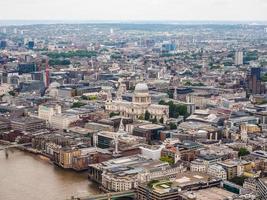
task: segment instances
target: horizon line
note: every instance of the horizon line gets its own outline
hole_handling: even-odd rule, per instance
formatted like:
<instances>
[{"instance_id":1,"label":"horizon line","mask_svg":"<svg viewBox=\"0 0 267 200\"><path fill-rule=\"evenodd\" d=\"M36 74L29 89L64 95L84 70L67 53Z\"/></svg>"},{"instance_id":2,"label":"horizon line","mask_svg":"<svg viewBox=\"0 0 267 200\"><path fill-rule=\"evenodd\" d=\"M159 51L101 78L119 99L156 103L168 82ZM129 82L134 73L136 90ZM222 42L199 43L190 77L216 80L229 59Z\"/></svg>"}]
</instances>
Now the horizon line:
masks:
<instances>
[{"instance_id":1,"label":"horizon line","mask_svg":"<svg viewBox=\"0 0 267 200\"><path fill-rule=\"evenodd\" d=\"M158 24L165 25L163 24L172 25L207 25L211 24L216 25L216 24L225 25L240 25L238 24L247 25L267 25L267 20L148 20L103 20L97 20L75 19L61 19L63 20L57 19L0 19L0 26L13 26L34 25L39 25L60 24Z\"/></svg>"}]
</instances>

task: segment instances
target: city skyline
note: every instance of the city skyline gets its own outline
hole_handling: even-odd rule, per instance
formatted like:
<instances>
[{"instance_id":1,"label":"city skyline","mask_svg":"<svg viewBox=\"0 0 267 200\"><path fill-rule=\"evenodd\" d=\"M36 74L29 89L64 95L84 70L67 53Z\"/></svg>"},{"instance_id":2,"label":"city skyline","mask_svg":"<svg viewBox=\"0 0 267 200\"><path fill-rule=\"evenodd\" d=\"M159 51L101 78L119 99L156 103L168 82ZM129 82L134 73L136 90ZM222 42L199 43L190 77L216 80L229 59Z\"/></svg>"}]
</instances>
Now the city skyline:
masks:
<instances>
[{"instance_id":1,"label":"city skyline","mask_svg":"<svg viewBox=\"0 0 267 200\"><path fill-rule=\"evenodd\" d=\"M267 199L267 11L267 0L70 0L1 0L0 5L0 194L0 199L11 200L98 200L122 199L133 200L200 200L205 199L246 200Z\"/></svg>"},{"instance_id":2,"label":"city skyline","mask_svg":"<svg viewBox=\"0 0 267 200\"><path fill-rule=\"evenodd\" d=\"M147 2L140 0L131 1L115 0L109 1L105 0L93 1L75 0L57 0L56 2L51 0L44 1L38 0L9 0L0 3L2 10L0 14L0 20L75 20L95 20L138 21L146 20L147 21L267 21L267 16L266 12L267 6L267 2L263 0L237 0L233 1L229 0L205 0L201 1L195 0L155 0ZM12 12L9 11L12 7Z\"/></svg>"}]
</instances>

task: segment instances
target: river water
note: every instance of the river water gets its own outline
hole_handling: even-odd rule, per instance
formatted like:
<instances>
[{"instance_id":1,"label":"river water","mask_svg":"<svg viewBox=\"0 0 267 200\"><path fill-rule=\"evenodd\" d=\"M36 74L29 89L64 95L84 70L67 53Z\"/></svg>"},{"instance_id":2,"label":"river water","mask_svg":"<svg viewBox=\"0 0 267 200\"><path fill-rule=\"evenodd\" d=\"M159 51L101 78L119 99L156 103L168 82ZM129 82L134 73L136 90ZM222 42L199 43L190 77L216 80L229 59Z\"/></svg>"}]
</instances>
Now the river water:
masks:
<instances>
[{"instance_id":1,"label":"river water","mask_svg":"<svg viewBox=\"0 0 267 200\"><path fill-rule=\"evenodd\" d=\"M0 150L0 200L63 200L70 199L71 196L86 196L92 194L98 194L99 192L95 185L95 184L88 182L86 173L78 173L71 171L62 169L52 164L45 158L28 153L16 150L14 150L13 153L9 152L9 156L7 159L4 152Z\"/></svg>"}]
</instances>

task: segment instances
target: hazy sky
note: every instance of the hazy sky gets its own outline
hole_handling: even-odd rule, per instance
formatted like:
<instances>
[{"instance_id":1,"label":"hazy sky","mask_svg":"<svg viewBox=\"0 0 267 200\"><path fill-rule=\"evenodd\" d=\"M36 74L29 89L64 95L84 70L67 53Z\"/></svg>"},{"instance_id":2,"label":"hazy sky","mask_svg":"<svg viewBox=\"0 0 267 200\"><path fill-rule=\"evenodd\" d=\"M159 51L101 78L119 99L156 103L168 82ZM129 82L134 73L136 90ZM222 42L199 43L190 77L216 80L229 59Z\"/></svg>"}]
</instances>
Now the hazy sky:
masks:
<instances>
[{"instance_id":1,"label":"hazy sky","mask_svg":"<svg viewBox=\"0 0 267 200\"><path fill-rule=\"evenodd\" d=\"M0 0L0 20L14 19L29 20L83 20L235 20L260 20L267 21L267 0Z\"/></svg>"}]
</instances>

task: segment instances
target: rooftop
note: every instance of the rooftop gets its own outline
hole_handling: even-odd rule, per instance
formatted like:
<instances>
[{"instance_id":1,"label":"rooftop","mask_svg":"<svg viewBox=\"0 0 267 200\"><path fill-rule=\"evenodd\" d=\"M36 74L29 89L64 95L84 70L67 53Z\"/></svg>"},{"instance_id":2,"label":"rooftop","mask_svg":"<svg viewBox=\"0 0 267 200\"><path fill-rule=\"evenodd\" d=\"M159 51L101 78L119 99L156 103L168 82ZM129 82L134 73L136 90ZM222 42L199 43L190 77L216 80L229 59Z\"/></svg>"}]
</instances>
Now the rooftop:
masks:
<instances>
[{"instance_id":1,"label":"rooftop","mask_svg":"<svg viewBox=\"0 0 267 200\"><path fill-rule=\"evenodd\" d=\"M213 188L202 189L194 192L195 195L197 200L224 200L225 198L229 198L233 196L235 194L226 190L216 187L211 187Z\"/></svg>"},{"instance_id":2,"label":"rooftop","mask_svg":"<svg viewBox=\"0 0 267 200\"><path fill-rule=\"evenodd\" d=\"M164 126L156 124L154 124L150 123L152 124L147 124L139 126L139 128L150 130L159 129L163 129L164 127Z\"/></svg>"}]
</instances>

